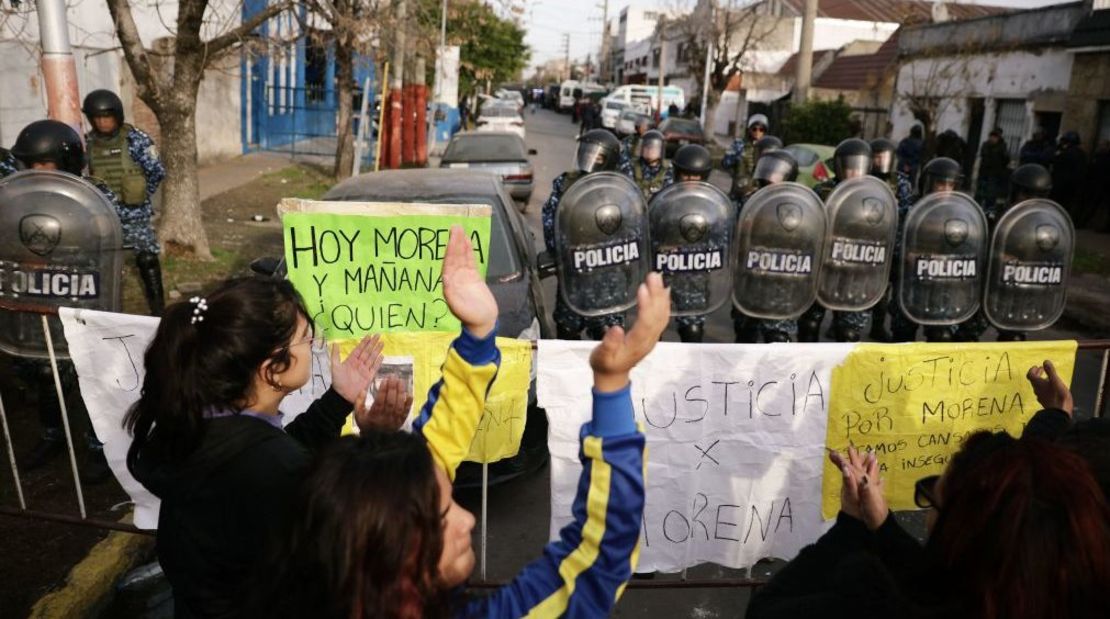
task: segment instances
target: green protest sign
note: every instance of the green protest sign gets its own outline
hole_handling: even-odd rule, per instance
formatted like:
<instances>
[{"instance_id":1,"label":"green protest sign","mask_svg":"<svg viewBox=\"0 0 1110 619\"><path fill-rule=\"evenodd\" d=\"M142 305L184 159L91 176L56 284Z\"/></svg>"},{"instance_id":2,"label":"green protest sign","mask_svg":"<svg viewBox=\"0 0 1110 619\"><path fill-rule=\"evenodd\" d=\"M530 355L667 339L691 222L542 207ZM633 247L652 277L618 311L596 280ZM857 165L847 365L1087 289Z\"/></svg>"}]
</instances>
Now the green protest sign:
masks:
<instances>
[{"instance_id":1,"label":"green protest sign","mask_svg":"<svg viewBox=\"0 0 1110 619\"><path fill-rule=\"evenodd\" d=\"M304 298L317 328L329 339L348 339L371 333L419 331L457 331L461 325L448 310L442 291L441 268L452 225L462 226L472 243L481 273L485 274L489 252L490 208L485 205L462 205L326 202L286 199L280 205L288 277Z\"/></svg>"}]
</instances>

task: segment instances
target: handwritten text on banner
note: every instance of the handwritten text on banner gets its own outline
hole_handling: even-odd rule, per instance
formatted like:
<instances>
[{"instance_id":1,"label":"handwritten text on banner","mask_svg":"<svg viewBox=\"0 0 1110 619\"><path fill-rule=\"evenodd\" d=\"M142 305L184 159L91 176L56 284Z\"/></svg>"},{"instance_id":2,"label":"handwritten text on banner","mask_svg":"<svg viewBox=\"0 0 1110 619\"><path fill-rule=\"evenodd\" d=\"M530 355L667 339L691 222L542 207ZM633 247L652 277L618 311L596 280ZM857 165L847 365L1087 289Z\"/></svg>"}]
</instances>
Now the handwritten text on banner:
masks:
<instances>
[{"instance_id":1,"label":"handwritten text on banner","mask_svg":"<svg viewBox=\"0 0 1110 619\"><path fill-rule=\"evenodd\" d=\"M1045 341L1020 343L930 344L921 343L901 345L862 344L853 350L842 366L833 371L827 442L830 448L843 451L850 444L877 452L888 500L892 509L913 509L914 482L923 477L942 473L951 455L957 451L963 438L977 430L1005 431L1019 437L1027 421L1041 408L1025 376L1030 367L1052 359L1064 381L1070 384L1075 361L1076 341ZM825 464L823 510L825 517L834 517L839 508L840 473L830 462Z\"/></svg>"},{"instance_id":2,"label":"handwritten text on banner","mask_svg":"<svg viewBox=\"0 0 1110 619\"><path fill-rule=\"evenodd\" d=\"M490 207L485 205L440 205L309 201L285 199L279 207L282 216L285 253L289 279L303 296L315 323L331 339L353 338L372 333L407 331L457 331L461 325L447 309L442 292L441 267L452 225L461 225L471 240L481 273L485 274L490 252Z\"/></svg>"}]
</instances>

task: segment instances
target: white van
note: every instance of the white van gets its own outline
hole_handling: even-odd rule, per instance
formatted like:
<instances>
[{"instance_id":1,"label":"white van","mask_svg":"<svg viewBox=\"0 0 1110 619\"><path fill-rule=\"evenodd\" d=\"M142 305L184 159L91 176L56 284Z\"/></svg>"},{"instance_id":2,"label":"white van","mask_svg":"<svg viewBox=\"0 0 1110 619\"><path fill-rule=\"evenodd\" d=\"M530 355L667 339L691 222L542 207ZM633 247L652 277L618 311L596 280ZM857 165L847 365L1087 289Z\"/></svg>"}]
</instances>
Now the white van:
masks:
<instances>
[{"instance_id":1,"label":"white van","mask_svg":"<svg viewBox=\"0 0 1110 619\"><path fill-rule=\"evenodd\" d=\"M649 108L652 113L659 108L658 100L659 86L635 85L624 85L618 87L607 96L609 100L621 101L630 106L643 107ZM662 116L667 118L669 106L673 104L681 110L685 108L686 104L685 95L683 89L677 86L663 86Z\"/></svg>"},{"instance_id":2,"label":"white van","mask_svg":"<svg viewBox=\"0 0 1110 619\"><path fill-rule=\"evenodd\" d=\"M595 92L604 92L606 87L594 82L582 82L575 80L565 80L560 87L559 98L557 111L562 112L573 108L576 102L574 93L575 89L580 89L583 95Z\"/></svg>"}]
</instances>

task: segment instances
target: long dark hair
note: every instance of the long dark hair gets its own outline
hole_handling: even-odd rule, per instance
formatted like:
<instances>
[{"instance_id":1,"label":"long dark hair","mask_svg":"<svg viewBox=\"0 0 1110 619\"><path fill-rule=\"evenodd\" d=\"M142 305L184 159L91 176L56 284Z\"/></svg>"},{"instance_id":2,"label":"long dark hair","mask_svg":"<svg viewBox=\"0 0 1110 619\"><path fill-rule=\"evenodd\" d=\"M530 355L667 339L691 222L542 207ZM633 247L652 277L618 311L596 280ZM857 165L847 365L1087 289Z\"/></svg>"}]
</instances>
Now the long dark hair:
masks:
<instances>
[{"instance_id":1,"label":"long dark hair","mask_svg":"<svg viewBox=\"0 0 1110 619\"><path fill-rule=\"evenodd\" d=\"M1089 618L1110 616L1110 607L1104 590L1110 581L1110 510L1086 463L1079 456L1062 447L1037 439L1015 439L1005 434L981 432L969 436L951 462L942 482L938 519L929 540L929 553L951 583L968 615L983 618Z\"/></svg>"},{"instance_id":2,"label":"long dark hair","mask_svg":"<svg viewBox=\"0 0 1110 619\"><path fill-rule=\"evenodd\" d=\"M254 375L263 362L270 360L272 372L279 373L290 366L291 358L287 345L295 334L299 317L308 320L308 313L300 296L288 281L255 277L243 277L225 281L205 297L206 310L188 300L166 307L153 340L145 353L145 374L140 397L127 414L123 426L134 436L127 458L129 468L134 468L145 445L157 436L160 449L159 457L172 460L183 458L196 448L202 436L202 418L206 409L242 408Z\"/></svg>"},{"instance_id":3,"label":"long dark hair","mask_svg":"<svg viewBox=\"0 0 1110 619\"><path fill-rule=\"evenodd\" d=\"M277 541L251 592L249 617L317 617L332 619L449 617L450 595L437 576L443 541L439 489L432 458L422 439L407 433L365 432L361 437L346 436L330 444L316 461L307 477L302 481L292 515L294 521Z\"/></svg>"}]
</instances>

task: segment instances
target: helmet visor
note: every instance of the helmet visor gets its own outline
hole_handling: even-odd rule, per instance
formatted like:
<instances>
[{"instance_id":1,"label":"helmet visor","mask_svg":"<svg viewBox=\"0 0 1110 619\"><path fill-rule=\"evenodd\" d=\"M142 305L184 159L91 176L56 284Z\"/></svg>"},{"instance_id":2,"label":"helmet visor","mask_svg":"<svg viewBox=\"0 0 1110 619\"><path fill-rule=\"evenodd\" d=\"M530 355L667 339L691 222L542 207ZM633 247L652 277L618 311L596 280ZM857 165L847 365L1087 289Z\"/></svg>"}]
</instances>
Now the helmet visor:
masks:
<instances>
[{"instance_id":1,"label":"helmet visor","mask_svg":"<svg viewBox=\"0 0 1110 619\"><path fill-rule=\"evenodd\" d=\"M641 147L641 151L640 155L643 160L654 162L662 158L663 150L663 141L657 138L644 139Z\"/></svg>"},{"instance_id":2,"label":"helmet visor","mask_svg":"<svg viewBox=\"0 0 1110 619\"><path fill-rule=\"evenodd\" d=\"M852 156L837 157L834 161L835 171L838 179L842 180L866 175L870 169L871 163L871 158L865 155L850 155Z\"/></svg>"},{"instance_id":3,"label":"helmet visor","mask_svg":"<svg viewBox=\"0 0 1110 619\"><path fill-rule=\"evenodd\" d=\"M583 142L578 145L576 156L576 167L580 172L589 173L609 168L608 167L608 154L603 146L599 144L590 142Z\"/></svg>"},{"instance_id":4,"label":"helmet visor","mask_svg":"<svg viewBox=\"0 0 1110 619\"><path fill-rule=\"evenodd\" d=\"M877 174L888 175L892 171L894 160L894 153L890 151L880 151L873 154L872 163L872 171Z\"/></svg>"},{"instance_id":5,"label":"helmet visor","mask_svg":"<svg viewBox=\"0 0 1110 619\"><path fill-rule=\"evenodd\" d=\"M753 178L758 182L765 184L775 184L791 180L792 165L782 159L775 157L761 157L757 162L753 174Z\"/></svg>"}]
</instances>

